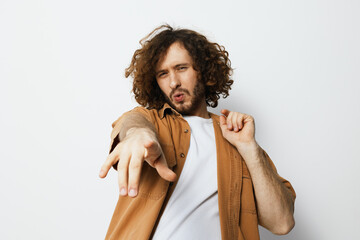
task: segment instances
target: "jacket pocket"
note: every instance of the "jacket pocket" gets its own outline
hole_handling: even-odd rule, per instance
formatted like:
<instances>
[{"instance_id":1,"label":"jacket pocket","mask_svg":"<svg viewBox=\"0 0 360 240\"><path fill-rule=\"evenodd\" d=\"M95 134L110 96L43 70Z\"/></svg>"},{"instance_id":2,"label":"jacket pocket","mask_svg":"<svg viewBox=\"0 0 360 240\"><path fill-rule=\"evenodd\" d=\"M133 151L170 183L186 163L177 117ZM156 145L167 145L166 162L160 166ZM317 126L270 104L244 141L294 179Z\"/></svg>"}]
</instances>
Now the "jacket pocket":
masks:
<instances>
[{"instance_id":1,"label":"jacket pocket","mask_svg":"<svg viewBox=\"0 0 360 240\"><path fill-rule=\"evenodd\" d=\"M162 179L158 173L155 168L151 167L148 163L144 162L140 178L139 189L138 197L151 199L155 200L159 199L164 196L167 191L169 184L166 180Z\"/></svg>"},{"instance_id":2,"label":"jacket pocket","mask_svg":"<svg viewBox=\"0 0 360 240\"><path fill-rule=\"evenodd\" d=\"M140 180L139 188L139 192L138 196L145 198L156 200L161 198L168 192L169 182L160 177L158 173L155 168L151 167L148 163L144 162L142 169ZM176 164L175 156L173 148L173 145L161 142L160 143L161 147L170 169Z\"/></svg>"}]
</instances>

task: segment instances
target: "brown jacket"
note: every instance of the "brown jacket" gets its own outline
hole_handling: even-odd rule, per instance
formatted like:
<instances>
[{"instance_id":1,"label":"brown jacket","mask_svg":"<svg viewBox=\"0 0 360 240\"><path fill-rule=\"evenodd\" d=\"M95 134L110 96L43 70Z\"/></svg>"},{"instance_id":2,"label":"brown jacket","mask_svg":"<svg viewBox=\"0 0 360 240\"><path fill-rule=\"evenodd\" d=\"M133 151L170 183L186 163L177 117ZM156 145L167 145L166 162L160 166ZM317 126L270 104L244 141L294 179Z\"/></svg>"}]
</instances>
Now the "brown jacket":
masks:
<instances>
[{"instance_id":1,"label":"brown jacket","mask_svg":"<svg viewBox=\"0 0 360 240\"><path fill-rule=\"evenodd\" d=\"M227 140L223 138L219 123L219 116L209 113L213 121L216 141L218 182L218 195L219 213L222 239L227 240L244 239L248 240L259 239L258 222L254 192L251 178L245 162L236 149ZM176 182L171 184L159 176L154 168L145 163L142 169L138 196L134 198L120 196L105 239L120 239L139 240L151 238L154 229L171 194L176 186ZM138 107L124 114L113 123L113 130L111 134L111 143L110 152L119 143L118 137L121 127L122 117L131 112L138 112L143 114L156 128L159 140L166 158L168 165L179 177L185 161L190 142L190 127L180 114L173 109L166 103L161 110L149 110L142 107ZM290 189L295 198L295 192L290 183L279 176L285 186ZM264 150L265 155L276 172L275 166Z\"/></svg>"}]
</instances>

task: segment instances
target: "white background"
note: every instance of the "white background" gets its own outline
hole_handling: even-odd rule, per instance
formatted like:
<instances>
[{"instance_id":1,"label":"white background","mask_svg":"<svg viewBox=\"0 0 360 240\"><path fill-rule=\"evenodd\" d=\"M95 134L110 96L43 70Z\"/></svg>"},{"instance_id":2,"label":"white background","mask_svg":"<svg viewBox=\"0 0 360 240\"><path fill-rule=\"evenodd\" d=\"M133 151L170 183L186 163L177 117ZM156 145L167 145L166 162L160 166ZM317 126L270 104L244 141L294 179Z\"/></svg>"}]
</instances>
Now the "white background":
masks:
<instances>
[{"instance_id":1,"label":"white background","mask_svg":"<svg viewBox=\"0 0 360 240\"><path fill-rule=\"evenodd\" d=\"M56 1L36 0L29 1L0 0L0 136L1 140L0 157L0 239L104 239L118 196L116 172L112 170L105 180L98 178L98 172L107 155L112 121L136 105L131 93L131 79L124 79L124 69L129 65L133 52L141 45L137 42L154 28L164 23L194 29L226 47L235 70L233 77L235 82L228 98L221 101L219 107L211 111L218 113L222 107L254 115L256 122L256 139L274 160L280 174L292 182L297 194L295 216L297 225L289 235L278 237L261 228L262 239L360 239L358 205L360 201L359 185L360 89L360 33L359 1L322 0L226 1L101 1L70 0Z\"/></svg>"}]
</instances>

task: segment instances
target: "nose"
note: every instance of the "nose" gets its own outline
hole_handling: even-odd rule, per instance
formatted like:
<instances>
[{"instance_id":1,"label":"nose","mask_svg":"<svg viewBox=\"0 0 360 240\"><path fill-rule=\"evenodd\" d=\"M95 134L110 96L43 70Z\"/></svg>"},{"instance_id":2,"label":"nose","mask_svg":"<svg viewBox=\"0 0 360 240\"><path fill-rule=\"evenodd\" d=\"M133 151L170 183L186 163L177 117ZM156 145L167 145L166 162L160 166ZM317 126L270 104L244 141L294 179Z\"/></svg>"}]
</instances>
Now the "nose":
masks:
<instances>
[{"instance_id":1,"label":"nose","mask_svg":"<svg viewBox=\"0 0 360 240\"><path fill-rule=\"evenodd\" d=\"M177 75L175 74L177 73L170 73L170 87L171 89L175 89L179 87L181 84L181 83Z\"/></svg>"}]
</instances>

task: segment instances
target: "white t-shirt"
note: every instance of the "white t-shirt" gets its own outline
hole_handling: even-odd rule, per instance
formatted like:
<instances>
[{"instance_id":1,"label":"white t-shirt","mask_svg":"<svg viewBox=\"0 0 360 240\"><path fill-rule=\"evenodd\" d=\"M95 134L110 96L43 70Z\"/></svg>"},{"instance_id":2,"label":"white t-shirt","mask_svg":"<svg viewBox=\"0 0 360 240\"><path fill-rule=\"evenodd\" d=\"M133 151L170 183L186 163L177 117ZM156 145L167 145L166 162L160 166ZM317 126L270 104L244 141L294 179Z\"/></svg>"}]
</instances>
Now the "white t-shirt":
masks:
<instances>
[{"instance_id":1,"label":"white t-shirt","mask_svg":"<svg viewBox=\"0 0 360 240\"><path fill-rule=\"evenodd\" d=\"M187 116L183 118L190 124L191 133L190 146L186 160L177 184L172 195L169 200L153 236L154 240L185 240L197 239L216 240L221 239L221 235L218 204L217 179L217 168L216 147L214 129L212 119L207 119L195 116Z\"/></svg>"}]
</instances>

